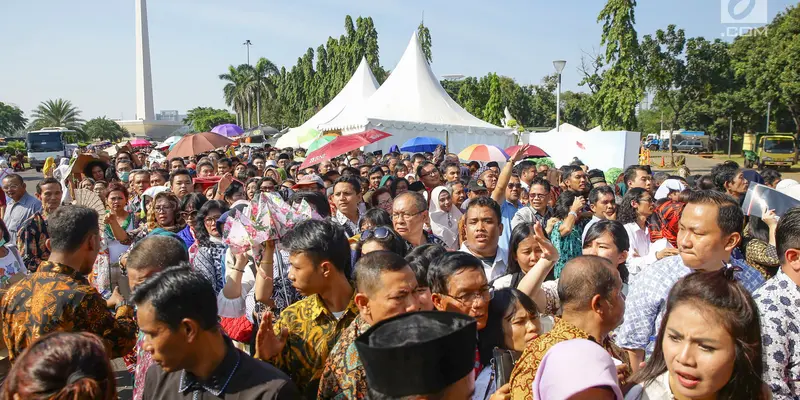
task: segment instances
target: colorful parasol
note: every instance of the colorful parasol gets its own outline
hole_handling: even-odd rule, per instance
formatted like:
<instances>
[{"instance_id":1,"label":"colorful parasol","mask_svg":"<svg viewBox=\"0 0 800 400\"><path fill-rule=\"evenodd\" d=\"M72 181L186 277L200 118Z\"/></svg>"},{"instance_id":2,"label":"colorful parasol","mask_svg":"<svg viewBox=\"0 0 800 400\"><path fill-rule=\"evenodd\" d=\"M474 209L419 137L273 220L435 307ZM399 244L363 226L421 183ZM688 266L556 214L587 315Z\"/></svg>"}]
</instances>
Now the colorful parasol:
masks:
<instances>
[{"instance_id":1,"label":"colorful parasol","mask_svg":"<svg viewBox=\"0 0 800 400\"><path fill-rule=\"evenodd\" d=\"M129 144L132 147L147 147L151 145L151 144L147 139L141 138L137 138L135 139L130 141Z\"/></svg>"},{"instance_id":2,"label":"colorful parasol","mask_svg":"<svg viewBox=\"0 0 800 400\"><path fill-rule=\"evenodd\" d=\"M479 144L474 144L466 148L459 153L458 157L463 160L488 162L492 161L499 162L506 162L510 156L505 151L498 147L493 145Z\"/></svg>"},{"instance_id":3,"label":"colorful parasol","mask_svg":"<svg viewBox=\"0 0 800 400\"><path fill-rule=\"evenodd\" d=\"M318 149L334 140L334 139L339 136L333 135L325 135L315 140L309 145L307 150L310 152Z\"/></svg>"},{"instance_id":4,"label":"colorful parasol","mask_svg":"<svg viewBox=\"0 0 800 400\"><path fill-rule=\"evenodd\" d=\"M244 131L242 128L235 124L222 124L216 126L212 128L211 132L227 137L234 137L242 135Z\"/></svg>"}]
</instances>

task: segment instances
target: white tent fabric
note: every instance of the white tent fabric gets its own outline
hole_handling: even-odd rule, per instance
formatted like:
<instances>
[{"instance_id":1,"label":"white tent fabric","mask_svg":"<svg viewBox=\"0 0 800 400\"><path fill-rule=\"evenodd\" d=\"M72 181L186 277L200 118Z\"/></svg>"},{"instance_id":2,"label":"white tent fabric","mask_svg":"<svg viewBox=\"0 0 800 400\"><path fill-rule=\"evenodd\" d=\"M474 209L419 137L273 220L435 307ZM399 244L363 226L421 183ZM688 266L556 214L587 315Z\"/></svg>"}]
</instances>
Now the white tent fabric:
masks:
<instances>
[{"instance_id":1,"label":"white tent fabric","mask_svg":"<svg viewBox=\"0 0 800 400\"><path fill-rule=\"evenodd\" d=\"M597 126L593 128L586 132L601 132L602 130L600 125Z\"/></svg>"},{"instance_id":2,"label":"white tent fabric","mask_svg":"<svg viewBox=\"0 0 800 400\"><path fill-rule=\"evenodd\" d=\"M638 164L640 141L640 136L639 132L619 131L567 132L563 131L559 132L552 131L541 133L531 133L529 143L539 147L549 154L556 166L569 164L573 157L577 157L591 168L598 168L605 171L613 167L624 168L630 165Z\"/></svg>"},{"instance_id":3,"label":"white tent fabric","mask_svg":"<svg viewBox=\"0 0 800 400\"><path fill-rule=\"evenodd\" d=\"M338 116L348 107L361 107L378 89L379 85L364 57L363 56L361 62L351 78L340 92L324 107L308 120L300 126L291 129L277 140L276 145L279 148L292 147L306 147L312 142L299 143L298 138L308 131L309 128L316 129L318 125L326 123L332 120Z\"/></svg>"},{"instance_id":4,"label":"white tent fabric","mask_svg":"<svg viewBox=\"0 0 800 400\"><path fill-rule=\"evenodd\" d=\"M387 148L393 145L399 145L412 138L420 136L436 137L449 145L450 151L457 152L470 145L476 143L496 145L503 148L513 145L515 138L512 129L498 127L472 115L450 98L433 73L420 47L416 33L414 33L402 57L388 78L363 107L348 107L341 115L326 123L319 126L319 131L329 131L340 130L345 134L357 133L370 129L378 129L394 135L364 149L368 151Z\"/></svg>"},{"instance_id":5,"label":"white tent fabric","mask_svg":"<svg viewBox=\"0 0 800 400\"><path fill-rule=\"evenodd\" d=\"M571 124L567 123L562 123L560 126L560 130L555 129L555 128L547 132L549 133L553 132L568 133L580 133L585 132L585 131Z\"/></svg>"}]
</instances>

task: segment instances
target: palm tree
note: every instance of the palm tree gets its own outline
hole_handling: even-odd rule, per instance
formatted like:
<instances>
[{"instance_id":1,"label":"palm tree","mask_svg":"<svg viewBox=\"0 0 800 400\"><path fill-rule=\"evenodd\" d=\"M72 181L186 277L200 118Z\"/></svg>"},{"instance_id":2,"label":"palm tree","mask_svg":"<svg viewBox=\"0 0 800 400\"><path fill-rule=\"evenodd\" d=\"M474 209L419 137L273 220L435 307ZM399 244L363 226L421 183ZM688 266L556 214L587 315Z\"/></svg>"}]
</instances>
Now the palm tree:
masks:
<instances>
[{"instance_id":1,"label":"palm tree","mask_svg":"<svg viewBox=\"0 0 800 400\"><path fill-rule=\"evenodd\" d=\"M262 94L268 98L274 98L275 90L271 77L280 74L275 64L266 58L262 57L256 63L254 67L252 67L253 77L251 84L256 101L257 109L256 113L257 117L257 126L261 126L261 104Z\"/></svg>"},{"instance_id":2,"label":"palm tree","mask_svg":"<svg viewBox=\"0 0 800 400\"><path fill-rule=\"evenodd\" d=\"M229 82L223 87L223 92L226 104L232 108L236 114L237 122L238 125L243 125L244 117L244 112L246 105L245 97L246 87L246 78L241 69L241 65L238 69L232 65L230 65L227 73L219 75L219 79Z\"/></svg>"},{"instance_id":3,"label":"palm tree","mask_svg":"<svg viewBox=\"0 0 800 400\"><path fill-rule=\"evenodd\" d=\"M59 99L53 100L48 100L39 104L39 106L33 111L31 116L33 120L29 126L33 129L40 129L46 127L64 127L80 131L84 120L80 118L81 111L68 100Z\"/></svg>"}]
</instances>

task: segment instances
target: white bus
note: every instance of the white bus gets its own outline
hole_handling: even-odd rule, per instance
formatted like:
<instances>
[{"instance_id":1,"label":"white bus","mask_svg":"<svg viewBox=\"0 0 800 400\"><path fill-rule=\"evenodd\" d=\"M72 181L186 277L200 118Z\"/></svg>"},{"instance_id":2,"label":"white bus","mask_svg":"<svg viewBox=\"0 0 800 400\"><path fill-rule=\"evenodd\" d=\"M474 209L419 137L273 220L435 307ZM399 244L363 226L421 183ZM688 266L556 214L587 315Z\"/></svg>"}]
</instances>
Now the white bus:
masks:
<instances>
[{"instance_id":1,"label":"white bus","mask_svg":"<svg viewBox=\"0 0 800 400\"><path fill-rule=\"evenodd\" d=\"M37 171L41 171L47 157L53 157L57 165L60 158L69 156L66 152L66 148L64 138L64 133L73 133L75 132L67 128L59 127L48 127L35 131L29 132L26 139L28 163Z\"/></svg>"}]
</instances>

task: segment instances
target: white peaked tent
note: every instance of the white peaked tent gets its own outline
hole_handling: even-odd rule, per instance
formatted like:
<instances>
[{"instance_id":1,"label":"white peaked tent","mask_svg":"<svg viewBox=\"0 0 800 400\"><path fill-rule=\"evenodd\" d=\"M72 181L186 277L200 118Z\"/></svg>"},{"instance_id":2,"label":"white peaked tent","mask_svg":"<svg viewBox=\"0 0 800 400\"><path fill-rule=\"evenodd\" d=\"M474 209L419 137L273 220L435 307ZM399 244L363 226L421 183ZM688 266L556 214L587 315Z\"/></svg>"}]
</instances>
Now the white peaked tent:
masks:
<instances>
[{"instance_id":1,"label":"white peaked tent","mask_svg":"<svg viewBox=\"0 0 800 400\"><path fill-rule=\"evenodd\" d=\"M299 127L292 128L285 134L277 140L276 147L280 148L289 147L297 147L301 145L297 139L304 134L310 129L317 129L318 125L328 122L340 115L347 107L363 105L378 89L379 85L364 57L363 58L353 75L344 87L329 103L308 120Z\"/></svg>"},{"instance_id":2,"label":"white peaked tent","mask_svg":"<svg viewBox=\"0 0 800 400\"><path fill-rule=\"evenodd\" d=\"M456 153L472 144L492 144L505 148L514 144L515 138L513 129L503 128L488 123L470 114L449 97L433 73L420 47L416 33L414 33L402 57L388 78L368 101L362 106L348 106L342 114L330 121L319 126L320 131L341 131L345 134L357 133L370 129L378 129L394 135L368 147L364 150L388 149L391 145L399 145L412 138L421 136L436 137L448 144L451 151Z\"/></svg>"}]
</instances>

